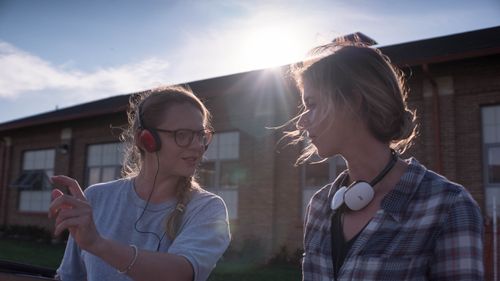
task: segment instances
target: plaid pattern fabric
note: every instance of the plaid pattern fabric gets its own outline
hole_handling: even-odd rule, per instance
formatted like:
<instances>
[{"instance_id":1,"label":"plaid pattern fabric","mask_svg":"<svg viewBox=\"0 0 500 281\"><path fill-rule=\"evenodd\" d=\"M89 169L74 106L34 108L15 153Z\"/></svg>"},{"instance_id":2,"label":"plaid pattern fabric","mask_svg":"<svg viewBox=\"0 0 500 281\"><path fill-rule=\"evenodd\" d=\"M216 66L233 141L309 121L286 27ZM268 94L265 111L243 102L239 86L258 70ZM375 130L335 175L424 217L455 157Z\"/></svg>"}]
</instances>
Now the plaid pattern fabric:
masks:
<instances>
[{"instance_id":1,"label":"plaid pattern fabric","mask_svg":"<svg viewBox=\"0 0 500 281\"><path fill-rule=\"evenodd\" d=\"M407 162L410 166L393 191L388 193L381 203L381 208L360 234L347 255L336 279L340 281L381 280L455 280L484 280L483 251L483 222L479 207L469 193L461 186L451 182L421 165L412 157ZM305 224L303 268L303 280L334 280L332 262L330 226L331 214L330 203L337 186L347 174L344 172L332 183L324 187L315 194L309 203Z\"/></svg>"}]
</instances>

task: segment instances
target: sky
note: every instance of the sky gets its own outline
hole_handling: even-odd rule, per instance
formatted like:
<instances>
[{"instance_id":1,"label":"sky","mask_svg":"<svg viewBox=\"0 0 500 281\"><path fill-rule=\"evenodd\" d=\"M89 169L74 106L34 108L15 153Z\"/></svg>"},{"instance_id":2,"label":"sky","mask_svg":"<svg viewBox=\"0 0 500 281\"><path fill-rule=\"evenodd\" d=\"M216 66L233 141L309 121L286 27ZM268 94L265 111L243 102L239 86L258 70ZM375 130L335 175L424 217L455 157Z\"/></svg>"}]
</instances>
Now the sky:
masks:
<instances>
[{"instance_id":1,"label":"sky","mask_svg":"<svg viewBox=\"0 0 500 281\"><path fill-rule=\"evenodd\" d=\"M0 0L0 124L50 111L112 96L127 94L163 85L178 84L292 63L302 59L310 48L330 41L335 37L359 31L376 40L380 47L496 26L500 26L500 0L432 0L350 0L258 0L252 1L230 0Z\"/></svg>"}]
</instances>

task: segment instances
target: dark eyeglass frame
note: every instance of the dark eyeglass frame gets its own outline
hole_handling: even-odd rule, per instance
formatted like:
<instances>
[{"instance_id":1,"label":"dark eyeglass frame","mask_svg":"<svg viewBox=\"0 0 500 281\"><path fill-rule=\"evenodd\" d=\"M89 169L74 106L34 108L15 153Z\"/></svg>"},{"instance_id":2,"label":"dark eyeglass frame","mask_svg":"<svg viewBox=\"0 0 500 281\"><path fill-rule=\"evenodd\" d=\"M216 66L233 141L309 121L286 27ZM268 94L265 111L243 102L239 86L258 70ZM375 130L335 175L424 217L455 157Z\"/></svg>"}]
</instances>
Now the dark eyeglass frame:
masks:
<instances>
[{"instance_id":1,"label":"dark eyeglass frame","mask_svg":"<svg viewBox=\"0 0 500 281\"><path fill-rule=\"evenodd\" d=\"M197 130L185 129L169 130L157 128L151 128L154 130L159 132L163 132L171 134L173 134L175 143L180 147L189 147L192 143L196 135L199 137L202 142L204 146L208 146L211 142L215 133L215 131L208 129ZM178 137L178 133L181 132L189 133L190 135L188 143L183 145L179 144Z\"/></svg>"}]
</instances>

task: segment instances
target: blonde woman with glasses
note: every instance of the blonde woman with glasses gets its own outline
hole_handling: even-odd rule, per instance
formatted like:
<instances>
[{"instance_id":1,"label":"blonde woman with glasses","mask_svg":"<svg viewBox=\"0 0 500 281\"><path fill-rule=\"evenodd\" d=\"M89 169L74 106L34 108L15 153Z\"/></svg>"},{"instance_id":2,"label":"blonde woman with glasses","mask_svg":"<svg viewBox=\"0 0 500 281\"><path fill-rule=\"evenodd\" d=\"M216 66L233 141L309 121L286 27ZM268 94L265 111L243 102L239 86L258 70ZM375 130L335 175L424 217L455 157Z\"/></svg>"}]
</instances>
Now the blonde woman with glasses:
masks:
<instances>
[{"instance_id":1,"label":"blonde woman with glasses","mask_svg":"<svg viewBox=\"0 0 500 281\"><path fill-rule=\"evenodd\" d=\"M189 90L177 87L166 87L132 96L128 113L129 127L122 135L126 150L121 179L91 186L83 192L75 180L65 176L55 176L51 179L55 185L67 187L71 194L66 195L57 189L53 191L54 199L50 207L50 215L55 218L55 234L69 229L70 235L62 262L57 271L58 277L62 280L174 280L197 281L206 280L217 261L229 245L230 237L226 206L221 198L202 189L196 181L194 175L203 155L211 141L213 134L210 123L210 114L201 101Z\"/></svg>"}]
</instances>

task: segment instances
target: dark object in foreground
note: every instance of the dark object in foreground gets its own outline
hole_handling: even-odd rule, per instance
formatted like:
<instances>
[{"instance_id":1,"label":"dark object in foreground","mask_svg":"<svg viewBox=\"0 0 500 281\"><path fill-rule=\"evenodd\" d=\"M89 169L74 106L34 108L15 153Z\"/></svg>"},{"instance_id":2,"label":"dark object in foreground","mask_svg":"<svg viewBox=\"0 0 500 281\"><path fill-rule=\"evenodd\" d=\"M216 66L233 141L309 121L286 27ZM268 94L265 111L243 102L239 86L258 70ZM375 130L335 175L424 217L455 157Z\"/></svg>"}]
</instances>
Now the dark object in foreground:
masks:
<instances>
[{"instance_id":1,"label":"dark object in foreground","mask_svg":"<svg viewBox=\"0 0 500 281\"><path fill-rule=\"evenodd\" d=\"M54 280L55 270L53 269L42 267L25 264L10 261L0 260L0 280L5 281L18 281L41 280Z\"/></svg>"}]
</instances>

